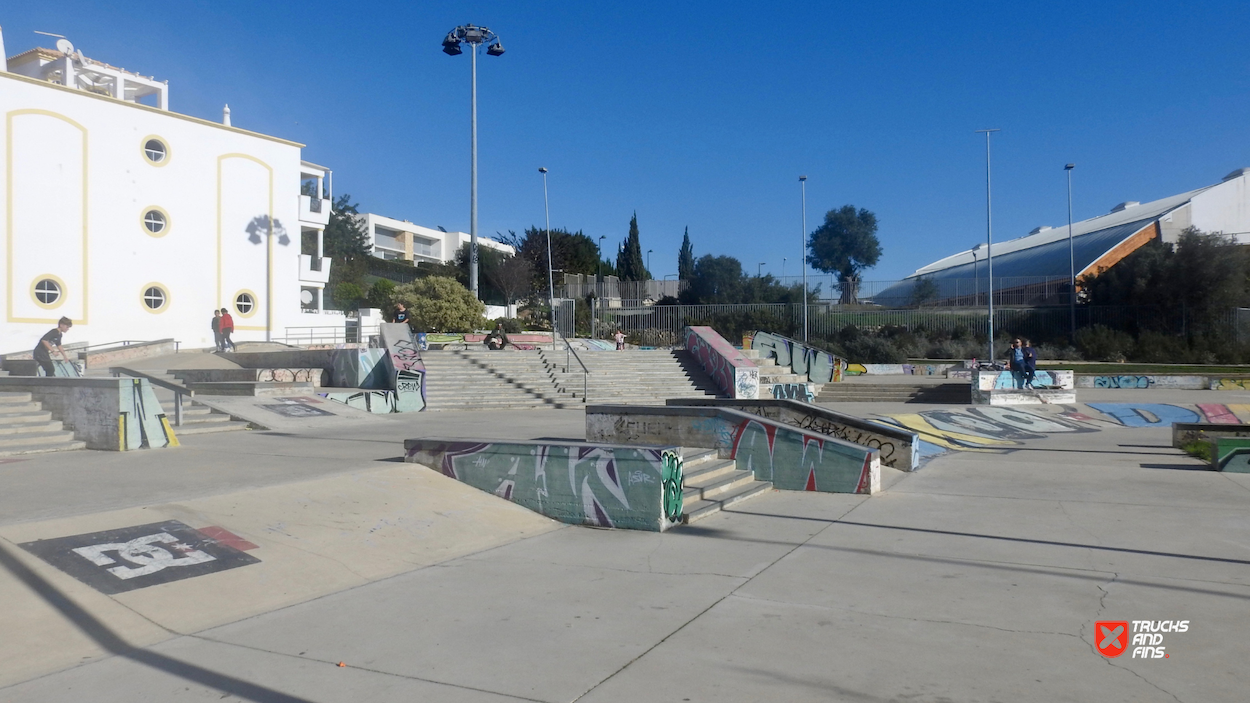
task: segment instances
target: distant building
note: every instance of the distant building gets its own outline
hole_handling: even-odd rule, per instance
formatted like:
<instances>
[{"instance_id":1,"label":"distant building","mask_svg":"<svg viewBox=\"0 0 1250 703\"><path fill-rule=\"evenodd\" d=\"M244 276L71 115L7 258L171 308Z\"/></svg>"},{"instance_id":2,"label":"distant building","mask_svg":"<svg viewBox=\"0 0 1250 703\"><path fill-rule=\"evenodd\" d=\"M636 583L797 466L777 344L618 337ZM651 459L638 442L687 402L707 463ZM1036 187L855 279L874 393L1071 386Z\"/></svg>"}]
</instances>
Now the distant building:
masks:
<instances>
[{"instance_id":1,"label":"distant building","mask_svg":"<svg viewBox=\"0 0 1250 703\"><path fill-rule=\"evenodd\" d=\"M319 312L331 261L322 257L322 234L330 215L329 169L300 160L302 144L230 126L228 107L220 124L170 111L168 83L90 59L61 39L58 50L36 48L0 62L0 161L0 221L3 225L0 353L29 349L63 315L75 321L70 340L97 343L172 337L190 346L212 346L211 311L228 307L235 318L236 340L284 338L287 328L331 323L305 312Z\"/></svg>"},{"instance_id":2,"label":"distant building","mask_svg":"<svg viewBox=\"0 0 1250 703\"><path fill-rule=\"evenodd\" d=\"M1109 213L1072 224L1072 256L1076 277L1103 272L1151 240L1175 243L1183 231L1191 226L1207 233L1222 233L1250 245L1250 167L1230 173L1219 183L1144 204L1133 201L1117 204ZM1027 304L1066 299L1070 265L1068 225L1037 228L1024 237L993 243L993 269L995 302L1000 302L1000 291L1012 301ZM870 297L878 305L906 305L913 300L920 280L931 281L925 293L935 302L964 303L985 302L988 285L987 249L982 244L926 265L898 283Z\"/></svg>"},{"instance_id":3,"label":"distant building","mask_svg":"<svg viewBox=\"0 0 1250 703\"><path fill-rule=\"evenodd\" d=\"M359 216L367 231L373 255L378 258L409 261L417 265L421 262L442 263L454 261L460 248L470 242L471 234L462 232L449 232L442 229L432 229L414 224L405 220L399 220L367 212ZM513 247L479 236L479 248L485 247L509 254L516 254Z\"/></svg>"}]
</instances>

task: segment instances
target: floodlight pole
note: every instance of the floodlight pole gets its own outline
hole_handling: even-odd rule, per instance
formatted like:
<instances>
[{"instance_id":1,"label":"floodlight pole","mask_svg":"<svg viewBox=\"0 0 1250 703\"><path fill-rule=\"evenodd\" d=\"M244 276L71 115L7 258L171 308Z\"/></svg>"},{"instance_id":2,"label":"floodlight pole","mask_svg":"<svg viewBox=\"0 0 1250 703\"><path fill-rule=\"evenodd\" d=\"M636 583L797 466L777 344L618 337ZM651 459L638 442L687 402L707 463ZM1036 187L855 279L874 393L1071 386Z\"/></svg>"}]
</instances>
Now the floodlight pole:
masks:
<instances>
[{"instance_id":1,"label":"floodlight pole","mask_svg":"<svg viewBox=\"0 0 1250 703\"><path fill-rule=\"evenodd\" d=\"M986 163L987 185L987 272L988 294L988 349L989 355L988 359L991 364L995 363L994 345L993 292L992 245L992 218L990 137L992 133L1002 131L999 129L987 129L983 130L976 130L977 133L984 133L986 137Z\"/></svg>"},{"instance_id":2,"label":"floodlight pole","mask_svg":"<svg viewBox=\"0 0 1250 703\"><path fill-rule=\"evenodd\" d=\"M469 269L470 289L476 299L480 299L478 279L479 259L477 225L478 218L477 195L478 186L477 169L478 162L477 151L477 95L476 62L478 46L488 42L488 54L498 56L503 54L504 50L497 36L486 27L479 27L469 24L451 29L443 43L444 52L454 56L461 53L459 47L460 43L468 43L471 48L471 206L470 229L470 264Z\"/></svg>"},{"instance_id":3,"label":"floodlight pole","mask_svg":"<svg viewBox=\"0 0 1250 703\"><path fill-rule=\"evenodd\" d=\"M1071 344L1075 345L1076 325L1075 307L1076 295L1075 278L1073 230L1072 197L1072 182L1071 177L1075 164L1070 163L1065 166L1065 171L1067 175L1068 203L1068 236L1070 263L1070 324Z\"/></svg>"},{"instance_id":4,"label":"floodlight pole","mask_svg":"<svg viewBox=\"0 0 1250 703\"><path fill-rule=\"evenodd\" d=\"M803 272L803 293L802 297L803 311L803 340L806 344L809 340L808 307L807 289L808 291L806 257L806 204L805 191L806 175L801 175L799 179L801 186L802 208L801 241L801 254L800 261Z\"/></svg>"},{"instance_id":5,"label":"floodlight pole","mask_svg":"<svg viewBox=\"0 0 1250 703\"><path fill-rule=\"evenodd\" d=\"M543 181L547 247L549 282L549 292L550 314L552 326L552 345L553 353L556 349L556 337L557 333L556 318L554 303L554 279L550 230L549 206L547 184L547 177L548 169L540 166L539 171L542 175Z\"/></svg>"}]
</instances>

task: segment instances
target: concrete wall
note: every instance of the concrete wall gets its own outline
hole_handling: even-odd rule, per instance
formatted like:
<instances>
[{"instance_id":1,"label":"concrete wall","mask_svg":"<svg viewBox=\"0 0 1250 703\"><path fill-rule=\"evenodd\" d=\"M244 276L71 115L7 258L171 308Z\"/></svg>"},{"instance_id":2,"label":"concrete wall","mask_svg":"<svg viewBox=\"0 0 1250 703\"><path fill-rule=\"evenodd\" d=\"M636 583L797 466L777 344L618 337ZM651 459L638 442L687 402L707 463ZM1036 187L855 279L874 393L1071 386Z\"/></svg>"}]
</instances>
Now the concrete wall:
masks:
<instances>
[{"instance_id":1,"label":"concrete wall","mask_svg":"<svg viewBox=\"0 0 1250 703\"><path fill-rule=\"evenodd\" d=\"M1054 386L1058 389L1016 389L1016 378L1011 371L1002 371L975 369L973 375L971 385L971 403L978 405L1013 405L1055 403L1076 403L1074 372L1070 370L1057 370L1037 371L1034 382L1036 386Z\"/></svg>"},{"instance_id":2,"label":"concrete wall","mask_svg":"<svg viewBox=\"0 0 1250 703\"><path fill-rule=\"evenodd\" d=\"M315 386L328 385L330 373L321 368L238 368L234 369L182 369L173 372L174 377L187 383L226 382L246 383L250 382L273 383L311 383Z\"/></svg>"},{"instance_id":3,"label":"concrete wall","mask_svg":"<svg viewBox=\"0 0 1250 703\"><path fill-rule=\"evenodd\" d=\"M686 327L683 336L685 347L697 360L726 396L738 399L759 399L759 370L757 366L710 327Z\"/></svg>"},{"instance_id":4,"label":"concrete wall","mask_svg":"<svg viewBox=\"0 0 1250 703\"><path fill-rule=\"evenodd\" d=\"M1204 423L1190 422L1173 422L1172 426L1172 446L1179 449L1186 444L1198 441L1208 441L1218 438L1230 438L1235 437L1250 438L1250 425L1246 424Z\"/></svg>"},{"instance_id":5,"label":"concrete wall","mask_svg":"<svg viewBox=\"0 0 1250 703\"><path fill-rule=\"evenodd\" d=\"M383 360L386 350L374 348L337 350L333 358L332 379L330 385L338 387L384 390L390 389L392 383L389 372L389 367Z\"/></svg>"},{"instance_id":6,"label":"concrete wall","mask_svg":"<svg viewBox=\"0 0 1250 703\"><path fill-rule=\"evenodd\" d=\"M36 378L0 378L0 392L27 392L58 420L74 431L75 439L86 442L89 449L123 451L133 449L178 446L178 441L147 379L116 378L76 378L40 377Z\"/></svg>"},{"instance_id":7,"label":"concrete wall","mask_svg":"<svg viewBox=\"0 0 1250 703\"><path fill-rule=\"evenodd\" d=\"M845 361L827 352L808 346L789 338L757 330L751 337L751 348L760 351L764 358L774 358L778 366L790 369L790 373L806 376L809 382L817 384L841 381L843 372L847 365Z\"/></svg>"},{"instance_id":8,"label":"concrete wall","mask_svg":"<svg viewBox=\"0 0 1250 703\"><path fill-rule=\"evenodd\" d=\"M396 392L395 401L396 412L416 412L426 409L426 388L425 381L427 375L416 340L414 340L410 327L405 323L381 323L378 328L385 352L383 360L389 367L393 379L391 387Z\"/></svg>"},{"instance_id":9,"label":"concrete wall","mask_svg":"<svg viewBox=\"0 0 1250 703\"><path fill-rule=\"evenodd\" d=\"M234 311L235 340L264 340L269 329L280 336L286 327L307 324L300 308L300 146L296 143L0 72L1 171L0 221L7 222L0 304L5 313L0 329L6 347L29 347L64 314L76 322L70 336L100 340L175 338L187 346L212 346L211 310L233 306L238 293L249 293L256 304L247 312ZM59 281L63 294L53 305L36 300L32 287L43 278ZM167 156L157 164L144 157L143 144L157 138L167 146ZM143 303L143 292L152 285L165 290L165 304L155 311ZM143 224L145 213L155 210L165 213L166 227L154 235ZM48 246L50 232L59 245Z\"/></svg>"},{"instance_id":10,"label":"concrete wall","mask_svg":"<svg viewBox=\"0 0 1250 703\"><path fill-rule=\"evenodd\" d=\"M663 532L682 518L682 457L677 447L637 447L569 442L488 442L449 440L411 439L405 441L406 461L423 464L470 485L565 523Z\"/></svg>"},{"instance_id":11,"label":"concrete wall","mask_svg":"<svg viewBox=\"0 0 1250 703\"><path fill-rule=\"evenodd\" d=\"M882 465L909 473L920 467L920 441L917 433L833 411L826 407L788 400L774 400L740 401L725 399L698 398L668 399L667 406L695 406L728 408L836 438L879 451Z\"/></svg>"},{"instance_id":12,"label":"concrete wall","mask_svg":"<svg viewBox=\"0 0 1250 703\"><path fill-rule=\"evenodd\" d=\"M924 376L945 375L950 378L950 369L963 369L963 363L909 364L868 364L850 363L846 364L844 373L849 376L868 375L919 375Z\"/></svg>"},{"instance_id":13,"label":"concrete wall","mask_svg":"<svg viewBox=\"0 0 1250 703\"><path fill-rule=\"evenodd\" d=\"M99 369L117 365L122 365L126 362L171 354L177 352L177 345L174 339L163 339L155 341L140 343L100 350L81 351L78 356L83 360L87 369Z\"/></svg>"},{"instance_id":14,"label":"concrete wall","mask_svg":"<svg viewBox=\"0 0 1250 703\"><path fill-rule=\"evenodd\" d=\"M771 481L778 489L871 494L880 488L880 451L754 415L724 408L704 407L683 407L607 406L586 407L587 441L635 444L654 444L717 449L721 458L735 460L738 469L752 471L757 480Z\"/></svg>"},{"instance_id":15,"label":"concrete wall","mask_svg":"<svg viewBox=\"0 0 1250 703\"><path fill-rule=\"evenodd\" d=\"M1207 390L1211 381L1208 376L1190 375L1115 374L1075 374L1075 388L1126 389L1141 390L1155 388L1162 388L1184 390Z\"/></svg>"}]
</instances>

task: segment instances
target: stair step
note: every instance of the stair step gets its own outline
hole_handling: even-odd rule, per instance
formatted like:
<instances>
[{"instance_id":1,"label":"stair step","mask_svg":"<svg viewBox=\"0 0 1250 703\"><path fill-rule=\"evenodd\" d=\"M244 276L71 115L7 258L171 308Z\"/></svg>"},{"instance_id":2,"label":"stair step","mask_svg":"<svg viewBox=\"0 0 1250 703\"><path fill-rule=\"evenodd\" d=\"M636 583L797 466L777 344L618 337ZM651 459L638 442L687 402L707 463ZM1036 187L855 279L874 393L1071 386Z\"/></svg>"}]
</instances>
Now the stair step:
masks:
<instances>
[{"instance_id":1,"label":"stair step","mask_svg":"<svg viewBox=\"0 0 1250 703\"><path fill-rule=\"evenodd\" d=\"M178 427L173 428L176 437L222 432L248 430L250 425L246 422L231 421L227 415L220 415L224 420L219 422L184 424Z\"/></svg>"},{"instance_id":2,"label":"stair step","mask_svg":"<svg viewBox=\"0 0 1250 703\"><path fill-rule=\"evenodd\" d=\"M41 413L47 415L47 419L33 419L29 421L7 422L0 423L0 437L15 434L20 434L43 430L48 431L59 431L63 430L63 423L59 421L50 421L51 413Z\"/></svg>"},{"instance_id":3,"label":"stair step","mask_svg":"<svg viewBox=\"0 0 1250 703\"><path fill-rule=\"evenodd\" d=\"M87 444L83 441L72 440L70 441L41 443L18 446L0 446L0 456L13 456L64 451L71 451L85 449Z\"/></svg>"},{"instance_id":4,"label":"stair step","mask_svg":"<svg viewBox=\"0 0 1250 703\"><path fill-rule=\"evenodd\" d=\"M758 481L753 481L731 492L719 495L714 498L699 500L689 504L684 504L683 522L688 524L704 518L734 504L762 494L772 489L772 482Z\"/></svg>"},{"instance_id":5,"label":"stair step","mask_svg":"<svg viewBox=\"0 0 1250 703\"><path fill-rule=\"evenodd\" d=\"M32 402L32 397L30 393L22 392L0 392L0 407L6 407L10 405L20 405Z\"/></svg>"},{"instance_id":6,"label":"stair step","mask_svg":"<svg viewBox=\"0 0 1250 703\"><path fill-rule=\"evenodd\" d=\"M0 451L11 449L15 447L73 441L74 437L72 432L65 430L32 430L12 434L0 435Z\"/></svg>"},{"instance_id":7,"label":"stair step","mask_svg":"<svg viewBox=\"0 0 1250 703\"><path fill-rule=\"evenodd\" d=\"M755 481L752 472L737 470L734 462L728 462L728 469L719 472L712 470L706 475L695 477L686 476L687 481L683 483L683 500L692 502L713 497L730 492L740 487Z\"/></svg>"}]
</instances>

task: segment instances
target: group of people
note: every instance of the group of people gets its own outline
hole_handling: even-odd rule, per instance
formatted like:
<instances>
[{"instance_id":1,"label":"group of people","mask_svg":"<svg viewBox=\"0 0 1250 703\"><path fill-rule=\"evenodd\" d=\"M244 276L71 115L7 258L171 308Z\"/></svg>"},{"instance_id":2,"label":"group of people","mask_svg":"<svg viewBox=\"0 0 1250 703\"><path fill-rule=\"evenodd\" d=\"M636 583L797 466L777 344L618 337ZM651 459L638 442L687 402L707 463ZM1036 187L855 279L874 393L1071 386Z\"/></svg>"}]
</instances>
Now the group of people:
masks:
<instances>
[{"instance_id":1,"label":"group of people","mask_svg":"<svg viewBox=\"0 0 1250 703\"><path fill-rule=\"evenodd\" d=\"M1013 377L1015 389L1033 389L1036 372L1037 355L1029 340L1017 338L1012 343L1008 358L1008 365Z\"/></svg>"},{"instance_id":2,"label":"group of people","mask_svg":"<svg viewBox=\"0 0 1250 703\"><path fill-rule=\"evenodd\" d=\"M234 328L234 321L227 308L214 311L211 325L214 335L216 347L218 352L224 352L228 348L233 351L236 347L231 338Z\"/></svg>"}]
</instances>

